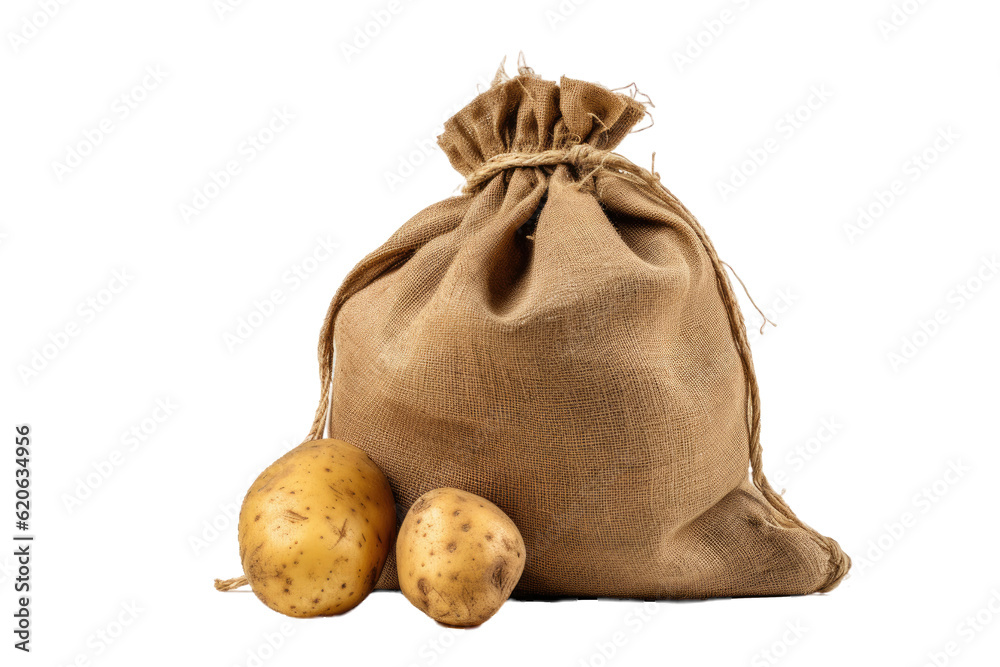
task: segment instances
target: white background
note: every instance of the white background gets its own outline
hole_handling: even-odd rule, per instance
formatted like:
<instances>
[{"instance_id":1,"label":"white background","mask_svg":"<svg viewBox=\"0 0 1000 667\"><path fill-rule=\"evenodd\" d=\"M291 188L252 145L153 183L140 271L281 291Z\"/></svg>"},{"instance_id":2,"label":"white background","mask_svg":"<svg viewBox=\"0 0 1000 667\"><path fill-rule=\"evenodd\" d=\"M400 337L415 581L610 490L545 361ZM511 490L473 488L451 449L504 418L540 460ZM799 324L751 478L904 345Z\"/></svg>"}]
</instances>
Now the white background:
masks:
<instances>
[{"instance_id":1,"label":"white background","mask_svg":"<svg viewBox=\"0 0 1000 667\"><path fill-rule=\"evenodd\" d=\"M33 653L12 650L13 547L1 547L3 664L93 665L514 664L925 665L987 665L1000 653L1000 574L997 570L998 352L1000 281L987 263L1000 249L996 203L1000 54L996 34L1000 5L984 1L917 3L913 0L650 2L611 0L485 3L405 0L362 49L344 52L388 0L357 3L247 1L225 10L211 0L159 3L100 0L61 3L48 19L34 0L7 0L0 18L0 303L3 359L0 539L12 545L14 424L33 426ZM325 306L349 268L421 208L454 193L461 180L430 142L446 118L489 82L502 55L511 67L519 49L542 77L570 76L618 87L635 81L656 103L654 128L627 138L619 151L645 167L655 149L662 180L692 209L777 326L758 336L759 316L745 303L762 393L765 467L802 518L839 541L856 561L850 579L829 595L653 605L616 601L510 603L480 629L462 632L440 628L395 593L377 593L347 616L298 622L276 615L248 593L216 594L212 579L239 575L234 511L254 475L307 432L318 390L315 345ZM242 169L202 212L186 221L181 212L231 159ZM234 350L224 339L276 289L284 299ZM267 126L277 108L295 116L251 161L241 144ZM877 213L860 235L847 233L861 207ZM333 257L310 263L320 240L339 246ZM55 166L76 150L89 153L68 173ZM116 294L102 291L124 269L128 284ZM767 145L775 149L761 166L743 163ZM306 264L315 270L299 285L287 273ZM111 129L91 151L84 144L102 124ZM879 212L879 200L898 178L897 196ZM725 198L718 186L753 171ZM174 404L170 415L155 411L158 400ZM895 1L909 9L891 25Z\"/></svg>"}]
</instances>

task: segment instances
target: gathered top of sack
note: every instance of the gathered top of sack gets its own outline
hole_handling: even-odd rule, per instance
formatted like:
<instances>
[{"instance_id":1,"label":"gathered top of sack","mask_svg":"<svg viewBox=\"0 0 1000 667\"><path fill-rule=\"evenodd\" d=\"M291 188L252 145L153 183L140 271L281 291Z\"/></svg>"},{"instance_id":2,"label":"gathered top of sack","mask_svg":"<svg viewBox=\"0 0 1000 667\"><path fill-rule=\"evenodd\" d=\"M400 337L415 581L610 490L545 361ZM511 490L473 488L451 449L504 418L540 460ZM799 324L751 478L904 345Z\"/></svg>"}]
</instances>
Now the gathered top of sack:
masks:
<instances>
[{"instance_id":1,"label":"gathered top of sack","mask_svg":"<svg viewBox=\"0 0 1000 667\"><path fill-rule=\"evenodd\" d=\"M544 80L532 75L521 75L489 88L445 123L445 129L438 139L439 144L456 170L466 178L493 157L513 153L536 153L553 149L565 149L581 143L603 151L613 150L644 117L647 111L641 102L593 83L562 77L558 83Z\"/></svg>"}]
</instances>

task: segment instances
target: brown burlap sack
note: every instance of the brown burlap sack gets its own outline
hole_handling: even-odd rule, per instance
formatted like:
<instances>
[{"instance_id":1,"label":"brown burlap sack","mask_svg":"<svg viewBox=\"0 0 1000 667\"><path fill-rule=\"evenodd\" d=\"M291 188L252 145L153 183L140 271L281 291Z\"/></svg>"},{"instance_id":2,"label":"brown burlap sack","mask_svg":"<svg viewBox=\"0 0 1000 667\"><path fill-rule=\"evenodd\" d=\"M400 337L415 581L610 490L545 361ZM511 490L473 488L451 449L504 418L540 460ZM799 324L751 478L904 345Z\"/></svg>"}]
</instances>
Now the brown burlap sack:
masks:
<instances>
[{"instance_id":1,"label":"brown burlap sack","mask_svg":"<svg viewBox=\"0 0 1000 667\"><path fill-rule=\"evenodd\" d=\"M527 546L527 564L514 596L593 596L667 598L801 594L834 589L851 563L836 542L801 523L761 473L760 421L757 385L741 313L721 262L700 224L654 175L611 152L644 116L643 104L597 85L564 78L558 84L523 73L496 83L448 121L438 143L468 183L465 192L421 211L351 271L332 301L320 341L322 395L310 438L322 438L330 404L329 435L362 447L387 474L403 513L419 495L438 487L456 487L481 495L502 508L520 528ZM395 563L389 560L378 586L397 588Z\"/></svg>"}]
</instances>

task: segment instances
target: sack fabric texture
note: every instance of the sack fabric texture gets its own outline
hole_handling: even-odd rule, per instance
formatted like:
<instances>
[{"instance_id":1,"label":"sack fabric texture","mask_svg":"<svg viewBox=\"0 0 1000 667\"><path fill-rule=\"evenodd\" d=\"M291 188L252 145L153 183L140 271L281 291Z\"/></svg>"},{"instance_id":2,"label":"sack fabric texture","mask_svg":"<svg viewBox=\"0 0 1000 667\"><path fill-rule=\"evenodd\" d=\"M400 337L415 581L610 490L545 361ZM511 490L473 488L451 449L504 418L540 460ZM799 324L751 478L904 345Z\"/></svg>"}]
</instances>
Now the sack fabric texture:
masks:
<instances>
[{"instance_id":1,"label":"sack fabric texture","mask_svg":"<svg viewBox=\"0 0 1000 667\"><path fill-rule=\"evenodd\" d=\"M761 472L759 397L744 322L725 268L695 217L652 174L611 151L646 115L643 103L598 85L566 78L551 83L523 69L514 79L500 73L493 85L447 122L438 144L467 182L465 191L420 212L350 272L330 306L319 347L322 394L309 438L335 437L362 447L389 477L401 514L425 491L452 486L485 497L510 515L525 539L528 560L514 597L617 597L647 599L803 594L833 589L851 565L838 543L800 522ZM390 556L378 585L397 589L395 560Z\"/></svg>"}]
</instances>

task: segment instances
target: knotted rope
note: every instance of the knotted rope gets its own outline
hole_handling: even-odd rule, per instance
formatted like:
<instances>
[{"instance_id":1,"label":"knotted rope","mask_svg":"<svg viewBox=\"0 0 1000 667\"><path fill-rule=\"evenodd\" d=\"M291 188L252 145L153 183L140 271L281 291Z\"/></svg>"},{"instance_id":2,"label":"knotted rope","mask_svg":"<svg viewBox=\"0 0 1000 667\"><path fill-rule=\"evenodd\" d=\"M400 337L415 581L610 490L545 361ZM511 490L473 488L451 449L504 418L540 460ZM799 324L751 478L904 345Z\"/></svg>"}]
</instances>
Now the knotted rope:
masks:
<instances>
[{"instance_id":1,"label":"knotted rope","mask_svg":"<svg viewBox=\"0 0 1000 667\"><path fill-rule=\"evenodd\" d=\"M581 184L586 182L600 170L607 170L639 183L644 183L650 188L659 183L659 176L639 167L624 157L614 152L598 149L588 144L576 144L566 148L560 148L530 153L505 153L494 156L485 161L478 169L467 175L463 193L475 193L495 176L510 169L555 166L561 164L572 165L585 174L580 180Z\"/></svg>"}]
</instances>

